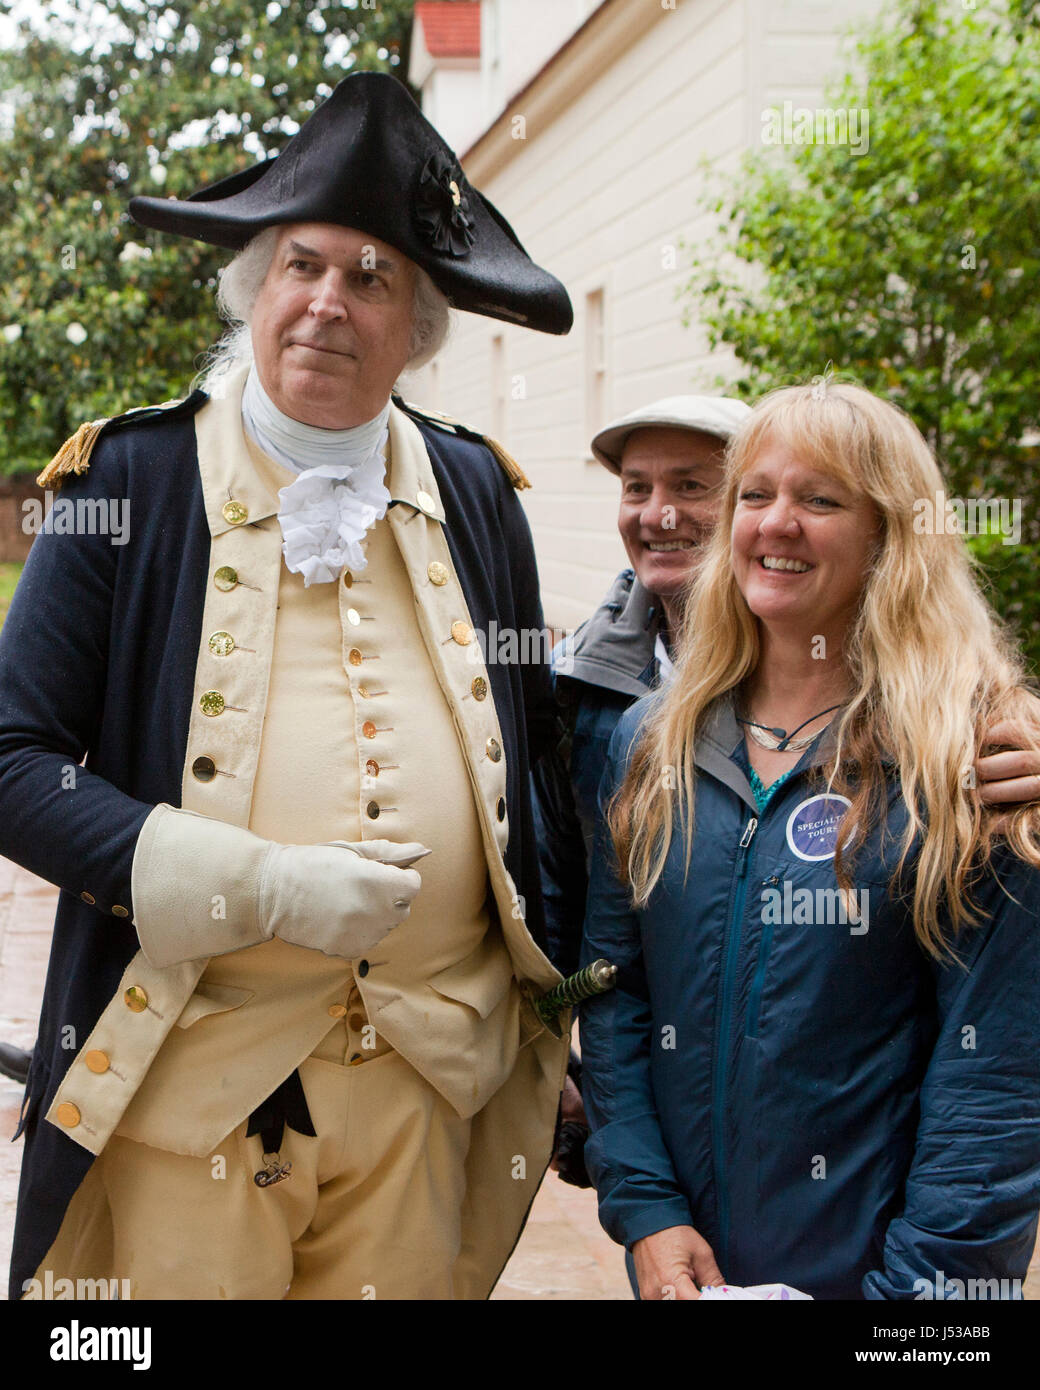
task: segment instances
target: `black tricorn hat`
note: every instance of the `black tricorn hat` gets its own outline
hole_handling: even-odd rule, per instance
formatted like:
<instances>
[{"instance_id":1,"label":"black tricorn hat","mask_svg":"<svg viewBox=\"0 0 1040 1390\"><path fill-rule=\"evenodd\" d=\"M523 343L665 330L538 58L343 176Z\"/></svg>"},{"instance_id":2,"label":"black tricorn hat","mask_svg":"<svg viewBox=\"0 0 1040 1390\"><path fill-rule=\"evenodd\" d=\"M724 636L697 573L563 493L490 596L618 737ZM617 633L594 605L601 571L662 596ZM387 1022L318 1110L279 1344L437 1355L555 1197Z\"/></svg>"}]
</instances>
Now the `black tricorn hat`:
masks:
<instances>
[{"instance_id":1,"label":"black tricorn hat","mask_svg":"<svg viewBox=\"0 0 1040 1390\"><path fill-rule=\"evenodd\" d=\"M531 260L503 215L466 180L455 154L423 115L403 85L391 75L365 72L345 77L278 155L198 191L185 200L138 196L130 199L129 212L142 225L237 250L268 226L291 223L324 222L355 228L393 246L422 268L456 308L555 334L568 333L574 312L563 284Z\"/></svg>"}]
</instances>

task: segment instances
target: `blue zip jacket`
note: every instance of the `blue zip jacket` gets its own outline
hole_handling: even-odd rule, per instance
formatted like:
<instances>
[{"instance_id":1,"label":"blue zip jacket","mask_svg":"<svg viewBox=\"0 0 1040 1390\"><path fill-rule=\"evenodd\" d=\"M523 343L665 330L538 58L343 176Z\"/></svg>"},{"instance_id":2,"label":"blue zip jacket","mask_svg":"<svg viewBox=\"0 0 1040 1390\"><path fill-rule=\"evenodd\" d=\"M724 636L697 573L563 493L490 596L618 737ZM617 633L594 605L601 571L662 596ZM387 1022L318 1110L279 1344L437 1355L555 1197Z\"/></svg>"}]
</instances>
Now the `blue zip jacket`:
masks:
<instances>
[{"instance_id":1,"label":"blue zip jacket","mask_svg":"<svg viewBox=\"0 0 1040 1390\"><path fill-rule=\"evenodd\" d=\"M553 681L565 737L532 768L533 801L550 958L565 976L577 971L588 884L588 860L592 850L598 791L609 743L622 713L657 684L659 671L654 649L662 618L660 602L641 585L629 568L617 576L610 591L592 617L556 647L552 654Z\"/></svg>"},{"instance_id":2,"label":"blue zip jacket","mask_svg":"<svg viewBox=\"0 0 1040 1390\"><path fill-rule=\"evenodd\" d=\"M1040 874L1002 849L974 891L982 925L965 929L955 945L960 963L936 964L915 943L909 897L890 886L906 814L896 776L889 782L887 832L873 831L854 866L859 922L845 917L837 901L832 842L846 802L825 796L817 770L830 749L826 730L758 812L731 702L719 701L695 751L698 776L690 873L684 885L682 836L675 835L663 874L643 911L632 910L628 891L616 876L602 814L598 823L581 961L607 957L619 967L618 988L582 1007L583 1094L593 1133L585 1151L606 1231L625 1246L672 1225L691 1225L710 1242L726 1281L742 1285L783 1281L820 1298L1018 1297L1034 1244L1040 1189ZM610 744L600 795L601 810L620 782L647 705L645 701L624 713Z\"/></svg>"}]
</instances>

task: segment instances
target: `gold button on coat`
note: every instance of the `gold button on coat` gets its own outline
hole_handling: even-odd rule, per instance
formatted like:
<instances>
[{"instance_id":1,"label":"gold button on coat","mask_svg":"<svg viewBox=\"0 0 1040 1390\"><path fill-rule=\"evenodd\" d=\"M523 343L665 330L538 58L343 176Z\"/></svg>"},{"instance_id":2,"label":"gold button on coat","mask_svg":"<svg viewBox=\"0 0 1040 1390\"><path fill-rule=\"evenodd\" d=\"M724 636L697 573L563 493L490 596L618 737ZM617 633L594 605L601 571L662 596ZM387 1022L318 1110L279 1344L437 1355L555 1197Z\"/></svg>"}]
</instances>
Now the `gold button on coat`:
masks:
<instances>
[{"instance_id":1,"label":"gold button on coat","mask_svg":"<svg viewBox=\"0 0 1040 1390\"><path fill-rule=\"evenodd\" d=\"M347 1012L347 1007L342 1004L334 1004L329 1006L327 1011L329 1016L337 1019L345 1016Z\"/></svg>"},{"instance_id":2,"label":"gold button on coat","mask_svg":"<svg viewBox=\"0 0 1040 1390\"><path fill-rule=\"evenodd\" d=\"M213 578L215 586L221 591L228 592L234 589L239 583L237 571L231 566L221 566L215 572Z\"/></svg>"},{"instance_id":3,"label":"gold button on coat","mask_svg":"<svg viewBox=\"0 0 1040 1390\"><path fill-rule=\"evenodd\" d=\"M425 513L432 515L436 510L436 501L430 494L423 490L418 490L416 497L416 502L419 508Z\"/></svg>"},{"instance_id":4,"label":"gold button on coat","mask_svg":"<svg viewBox=\"0 0 1040 1390\"><path fill-rule=\"evenodd\" d=\"M493 737L487 740L486 745L486 753L488 758L492 761L496 763L501 760L502 754L501 744Z\"/></svg>"},{"instance_id":5,"label":"gold button on coat","mask_svg":"<svg viewBox=\"0 0 1040 1390\"><path fill-rule=\"evenodd\" d=\"M235 648L235 641L231 634L223 631L212 633L208 640L209 649L215 656L224 657L230 655Z\"/></svg>"},{"instance_id":6,"label":"gold button on coat","mask_svg":"<svg viewBox=\"0 0 1040 1390\"><path fill-rule=\"evenodd\" d=\"M74 1128L80 1123L81 1115L77 1106L70 1102L64 1102L57 1107L56 1116L60 1124L67 1128Z\"/></svg>"},{"instance_id":7,"label":"gold button on coat","mask_svg":"<svg viewBox=\"0 0 1040 1390\"><path fill-rule=\"evenodd\" d=\"M214 760L207 756L200 756L193 761L192 768L192 775L201 782L210 782L215 776L217 771Z\"/></svg>"},{"instance_id":8,"label":"gold button on coat","mask_svg":"<svg viewBox=\"0 0 1040 1390\"><path fill-rule=\"evenodd\" d=\"M356 666L360 665L363 660L363 656L359 649L353 647L348 654L348 659L351 665Z\"/></svg>"},{"instance_id":9,"label":"gold button on coat","mask_svg":"<svg viewBox=\"0 0 1040 1390\"><path fill-rule=\"evenodd\" d=\"M449 571L445 565L437 561L432 561L428 567L428 576L430 580L434 585L441 586L445 585L448 581L450 577Z\"/></svg>"},{"instance_id":10,"label":"gold button on coat","mask_svg":"<svg viewBox=\"0 0 1040 1390\"><path fill-rule=\"evenodd\" d=\"M501 822L505 820L506 814L506 804L505 799L500 797L497 802L496 809L497 819Z\"/></svg>"},{"instance_id":11,"label":"gold button on coat","mask_svg":"<svg viewBox=\"0 0 1040 1390\"><path fill-rule=\"evenodd\" d=\"M360 1013L356 1013L351 1015L348 1021L348 1026L355 1031L361 1031L367 1022L365 1015Z\"/></svg>"},{"instance_id":12,"label":"gold button on coat","mask_svg":"<svg viewBox=\"0 0 1040 1390\"><path fill-rule=\"evenodd\" d=\"M132 986L125 991L124 998L126 1005L132 1012L139 1013L145 1011L148 1005L148 996L146 991L138 986Z\"/></svg>"},{"instance_id":13,"label":"gold button on coat","mask_svg":"<svg viewBox=\"0 0 1040 1390\"><path fill-rule=\"evenodd\" d=\"M85 1055L84 1060L86 1066L92 1073L99 1074L103 1074L109 1069L110 1063L110 1059L103 1051L97 1050L92 1050Z\"/></svg>"},{"instance_id":14,"label":"gold button on coat","mask_svg":"<svg viewBox=\"0 0 1040 1390\"><path fill-rule=\"evenodd\" d=\"M345 587L349 588L352 587L353 581L352 573L348 570L344 570L342 577L342 581Z\"/></svg>"},{"instance_id":15,"label":"gold button on coat","mask_svg":"<svg viewBox=\"0 0 1040 1390\"><path fill-rule=\"evenodd\" d=\"M90 905L94 905L96 901L93 895L86 891L80 893L81 900Z\"/></svg>"},{"instance_id":16,"label":"gold button on coat","mask_svg":"<svg viewBox=\"0 0 1040 1390\"><path fill-rule=\"evenodd\" d=\"M478 676L473 681L471 687L472 693L475 699L482 701L486 698L488 691L487 681L482 677Z\"/></svg>"},{"instance_id":17,"label":"gold button on coat","mask_svg":"<svg viewBox=\"0 0 1040 1390\"><path fill-rule=\"evenodd\" d=\"M452 623L451 634L454 641L460 645L469 645L473 639L473 631L468 624L460 620L458 620Z\"/></svg>"},{"instance_id":18,"label":"gold button on coat","mask_svg":"<svg viewBox=\"0 0 1040 1390\"><path fill-rule=\"evenodd\" d=\"M118 917L124 918L129 917L129 910L121 905L117 904L112 906L112 913Z\"/></svg>"},{"instance_id":19,"label":"gold button on coat","mask_svg":"<svg viewBox=\"0 0 1040 1390\"><path fill-rule=\"evenodd\" d=\"M209 717L219 716L225 708L225 699L220 691L206 691L200 698L199 705L203 714Z\"/></svg>"},{"instance_id":20,"label":"gold button on coat","mask_svg":"<svg viewBox=\"0 0 1040 1390\"><path fill-rule=\"evenodd\" d=\"M232 499L222 505L222 515L227 522L232 525L241 525L247 521L249 513L245 505L238 501Z\"/></svg>"}]
</instances>

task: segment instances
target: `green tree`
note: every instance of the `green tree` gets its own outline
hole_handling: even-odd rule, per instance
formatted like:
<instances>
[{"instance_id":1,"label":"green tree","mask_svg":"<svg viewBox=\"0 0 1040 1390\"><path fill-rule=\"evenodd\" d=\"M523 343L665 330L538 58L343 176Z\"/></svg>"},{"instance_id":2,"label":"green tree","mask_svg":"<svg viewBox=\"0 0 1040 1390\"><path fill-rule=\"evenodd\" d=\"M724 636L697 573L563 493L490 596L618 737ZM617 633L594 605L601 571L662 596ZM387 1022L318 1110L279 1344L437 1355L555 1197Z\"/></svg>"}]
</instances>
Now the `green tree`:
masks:
<instances>
[{"instance_id":1,"label":"green tree","mask_svg":"<svg viewBox=\"0 0 1040 1390\"><path fill-rule=\"evenodd\" d=\"M238 0L173 0L166 4L71 0L41 25L20 22L16 46L0 56L0 81L11 108L0 138L0 472L39 467L82 421L183 394L198 364L199 353L220 334L211 291L227 252L147 231L131 222L125 209L134 192L182 196L279 151L309 113L350 70L406 71L413 0L300 0L253 4ZM3 3L0 12L16 14L20 6Z\"/></svg>"},{"instance_id":2,"label":"green tree","mask_svg":"<svg viewBox=\"0 0 1040 1390\"><path fill-rule=\"evenodd\" d=\"M1040 38L1034 2L969 10L932 0L897 0L857 44L856 71L828 95L826 106L869 114L869 150L856 155L852 144L805 143L756 152L714 204L727 254L696 255L684 293L686 319L705 324L712 346L729 346L742 367L735 390L750 399L775 386L807 380L832 366L907 410L936 451L955 496L1020 499L1023 543L1006 547L990 536L972 543L996 589L995 604L1018 629L1033 664L1040 660L1040 608L1035 593L1040 544L1040 485L1034 468L1040 455L1040 294Z\"/></svg>"}]
</instances>

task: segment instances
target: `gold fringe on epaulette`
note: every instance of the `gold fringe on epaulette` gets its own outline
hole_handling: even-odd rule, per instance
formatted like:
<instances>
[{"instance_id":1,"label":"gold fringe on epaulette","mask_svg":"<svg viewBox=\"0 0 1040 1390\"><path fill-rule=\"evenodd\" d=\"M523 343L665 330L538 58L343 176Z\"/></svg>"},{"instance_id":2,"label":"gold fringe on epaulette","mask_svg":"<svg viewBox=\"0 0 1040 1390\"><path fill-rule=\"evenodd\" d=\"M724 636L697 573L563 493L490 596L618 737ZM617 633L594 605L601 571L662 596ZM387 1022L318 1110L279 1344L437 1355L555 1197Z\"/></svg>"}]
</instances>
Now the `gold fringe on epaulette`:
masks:
<instances>
[{"instance_id":1,"label":"gold fringe on epaulette","mask_svg":"<svg viewBox=\"0 0 1040 1390\"><path fill-rule=\"evenodd\" d=\"M508 452L495 440L488 436L483 436L484 441L508 476L511 483L516 490L531 489L532 485L524 472Z\"/></svg>"},{"instance_id":2,"label":"gold fringe on epaulette","mask_svg":"<svg viewBox=\"0 0 1040 1390\"><path fill-rule=\"evenodd\" d=\"M105 418L84 423L62 446L52 460L37 477L36 482L41 487L56 490L60 488L66 476L71 473L82 474L88 469L92 451L99 434L109 420Z\"/></svg>"}]
</instances>

